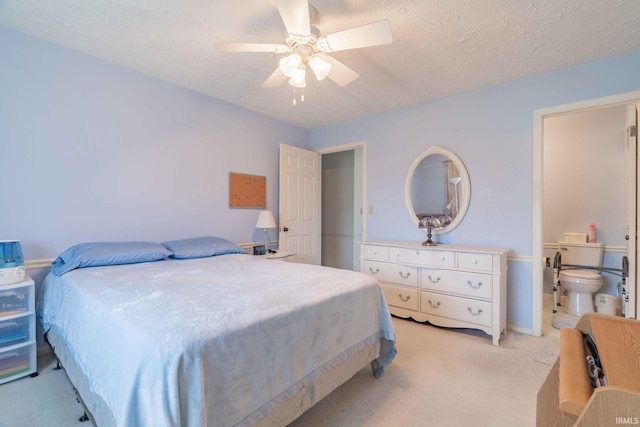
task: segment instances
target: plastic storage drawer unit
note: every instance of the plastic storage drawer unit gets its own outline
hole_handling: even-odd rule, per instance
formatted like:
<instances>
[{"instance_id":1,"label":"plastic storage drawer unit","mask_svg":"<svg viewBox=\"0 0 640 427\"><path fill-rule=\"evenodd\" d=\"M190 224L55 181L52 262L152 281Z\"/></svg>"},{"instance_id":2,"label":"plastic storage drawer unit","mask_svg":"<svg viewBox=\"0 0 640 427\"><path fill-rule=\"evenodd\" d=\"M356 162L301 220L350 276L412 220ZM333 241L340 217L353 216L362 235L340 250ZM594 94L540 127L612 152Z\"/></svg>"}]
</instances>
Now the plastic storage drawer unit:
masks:
<instances>
[{"instance_id":1,"label":"plastic storage drawer unit","mask_svg":"<svg viewBox=\"0 0 640 427\"><path fill-rule=\"evenodd\" d=\"M17 284L6 286L0 286L0 318L22 314L34 311L33 302L34 298L33 297L34 287L29 284L29 282L22 282Z\"/></svg>"},{"instance_id":2,"label":"plastic storage drawer unit","mask_svg":"<svg viewBox=\"0 0 640 427\"><path fill-rule=\"evenodd\" d=\"M0 285L0 384L32 374L32 376L37 375L37 363L35 333L35 286L33 280L27 277L24 281L8 285Z\"/></svg>"},{"instance_id":3,"label":"plastic storage drawer unit","mask_svg":"<svg viewBox=\"0 0 640 427\"><path fill-rule=\"evenodd\" d=\"M32 317L22 317L3 321L0 321L0 346L5 347L25 343L34 338L30 335L31 329Z\"/></svg>"},{"instance_id":4,"label":"plastic storage drawer unit","mask_svg":"<svg viewBox=\"0 0 640 427\"><path fill-rule=\"evenodd\" d=\"M7 382L27 375L36 371L36 358L35 343L31 343L20 347L10 347L8 350L0 352L0 383Z\"/></svg>"}]
</instances>

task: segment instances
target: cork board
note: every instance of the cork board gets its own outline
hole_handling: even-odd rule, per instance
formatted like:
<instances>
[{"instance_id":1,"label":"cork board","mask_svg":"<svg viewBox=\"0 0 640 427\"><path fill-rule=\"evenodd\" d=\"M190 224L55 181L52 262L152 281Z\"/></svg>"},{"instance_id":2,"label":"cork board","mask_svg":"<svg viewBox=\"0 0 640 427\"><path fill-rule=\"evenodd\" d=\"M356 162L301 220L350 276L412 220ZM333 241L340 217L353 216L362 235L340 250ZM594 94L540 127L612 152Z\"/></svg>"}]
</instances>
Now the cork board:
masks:
<instances>
[{"instance_id":1,"label":"cork board","mask_svg":"<svg viewBox=\"0 0 640 427\"><path fill-rule=\"evenodd\" d=\"M266 209L266 176L259 176L229 172L229 208L245 208Z\"/></svg>"}]
</instances>

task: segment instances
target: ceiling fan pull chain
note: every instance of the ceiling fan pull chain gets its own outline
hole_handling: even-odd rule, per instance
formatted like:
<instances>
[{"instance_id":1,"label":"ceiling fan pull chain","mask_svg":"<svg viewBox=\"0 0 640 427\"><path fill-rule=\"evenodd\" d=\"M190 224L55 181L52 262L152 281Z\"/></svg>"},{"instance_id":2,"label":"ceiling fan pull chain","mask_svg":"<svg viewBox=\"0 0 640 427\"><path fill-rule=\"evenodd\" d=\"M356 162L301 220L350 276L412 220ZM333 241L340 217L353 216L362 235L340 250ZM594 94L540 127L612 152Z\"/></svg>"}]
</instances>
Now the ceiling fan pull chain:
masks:
<instances>
[{"instance_id":1,"label":"ceiling fan pull chain","mask_svg":"<svg viewBox=\"0 0 640 427\"><path fill-rule=\"evenodd\" d=\"M304 86L301 90L301 102L304 102Z\"/></svg>"},{"instance_id":2,"label":"ceiling fan pull chain","mask_svg":"<svg viewBox=\"0 0 640 427\"><path fill-rule=\"evenodd\" d=\"M294 106L296 106L297 103L296 98L296 88L297 87L293 86L293 90L294 94L292 104Z\"/></svg>"}]
</instances>

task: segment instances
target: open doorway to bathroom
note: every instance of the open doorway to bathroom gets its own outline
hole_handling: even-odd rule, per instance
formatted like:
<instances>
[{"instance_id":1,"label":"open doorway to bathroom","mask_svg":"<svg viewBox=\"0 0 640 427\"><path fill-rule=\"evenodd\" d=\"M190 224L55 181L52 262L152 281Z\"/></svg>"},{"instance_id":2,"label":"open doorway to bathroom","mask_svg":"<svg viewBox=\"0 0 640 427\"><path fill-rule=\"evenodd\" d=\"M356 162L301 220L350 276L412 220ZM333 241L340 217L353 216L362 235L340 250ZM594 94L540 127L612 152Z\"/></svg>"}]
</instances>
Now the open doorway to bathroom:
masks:
<instances>
[{"instance_id":1,"label":"open doorway to bathroom","mask_svg":"<svg viewBox=\"0 0 640 427\"><path fill-rule=\"evenodd\" d=\"M322 221L321 230L321 265L337 268L360 271L360 243L363 239L365 217L364 213L365 181L365 142L359 142L318 150L322 157L322 164L321 215Z\"/></svg>"},{"instance_id":2,"label":"open doorway to bathroom","mask_svg":"<svg viewBox=\"0 0 640 427\"><path fill-rule=\"evenodd\" d=\"M540 335L543 301L550 301L554 280L552 268L545 268L545 259L550 258L551 266L560 241L564 240L564 233L586 233L591 222L596 224L597 241L605 244L604 267L621 268L624 254L630 259L630 276L626 281L632 298L628 317L635 317L636 296L635 287L636 250L635 245L637 206L636 194L637 170L636 137L630 138L637 121L637 106L640 99L640 91L622 95L540 110L534 112L534 169L533 300L533 334ZM598 293L617 294L620 277L610 274L603 274L603 284Z\"/></svg>"},{"instance_id":3,"label":"open doorway to bathroom","mask_svg":"<svg viewBox=\"0 0 640 427\"><path fill-rule=\"evenodd\" d=\"M626 255L626 237L628 227L626 199L627 191L626 185L628 172L625 167L627 163L626 134L626 105L617 105L545 118L543 125L543 210L542 219L544 256L553 261L561 246L559 242L571 240L586 242L590 225L595 224L596 242L604 244L603 268L622 268L622 257ZM618 297L621 290L621 277L614 272L602 272L602 285L596 294L608 294ZM545 310L552 310L553 302L554 271L552 267L544 269L543 288L546 304ZM553 324L575 326L578 317L565 314L563 310L566 305L566 289L561 288L559 298L561 304Z\"/></svg>"}]
</instances>

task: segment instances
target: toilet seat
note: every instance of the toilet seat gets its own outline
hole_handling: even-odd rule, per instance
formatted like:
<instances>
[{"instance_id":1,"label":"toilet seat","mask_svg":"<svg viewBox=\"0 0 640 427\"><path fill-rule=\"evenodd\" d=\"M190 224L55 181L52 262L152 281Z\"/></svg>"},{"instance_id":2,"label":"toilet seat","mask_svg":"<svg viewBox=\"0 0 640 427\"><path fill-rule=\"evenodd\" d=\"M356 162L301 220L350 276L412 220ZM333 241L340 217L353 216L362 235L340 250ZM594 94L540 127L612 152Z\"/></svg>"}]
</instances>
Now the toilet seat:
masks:
<instances>
[{"instance_id":1,"label":"toilet seat","mask_svg":"<svg viewBox=\"0 0 640 427\"><path fill-rule=\"evenodd\" d=\"M577 283L592 284L598 284L602 282L602 278L600 274L594 271L588 270L568 270L562 271L561 269L559 276L561 281L566 280Z\"/></svg>"},{"instance_id":2,"label":"toilet seat","mask_svg":"<svg viewBox=\"0 0 640 427\"><path fill-rule=\"evenodd\" d=\"M564 306L564 312L571 315L580 316L586 313L594 312L593 293L600 289L602 285L602 276L593 270L578 269L572 270L560 271L559 277L561 287L567 290L566 299Z\"/></svg>"}]
</instances>

